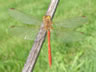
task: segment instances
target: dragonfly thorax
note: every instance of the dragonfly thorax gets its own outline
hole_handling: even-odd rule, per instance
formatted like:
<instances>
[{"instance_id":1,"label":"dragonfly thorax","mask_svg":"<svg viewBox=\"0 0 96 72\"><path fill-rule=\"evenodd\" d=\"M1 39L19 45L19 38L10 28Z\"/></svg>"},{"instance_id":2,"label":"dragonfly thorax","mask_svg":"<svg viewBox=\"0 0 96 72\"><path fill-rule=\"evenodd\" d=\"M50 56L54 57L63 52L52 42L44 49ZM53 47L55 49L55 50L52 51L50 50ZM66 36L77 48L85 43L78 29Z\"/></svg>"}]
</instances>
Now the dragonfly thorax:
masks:
<instances>
[{"instance_id":1,"label":"dragonfly thorax","mask_svg":"<svg viewBox=\"0 0 96 72\"><path fill-rule=\"evenodd\" d=\"M44 29L47 30L53 29L52 28L52 24L51 17L49 16L43 16Z\"/></svg>"}]
</instances>

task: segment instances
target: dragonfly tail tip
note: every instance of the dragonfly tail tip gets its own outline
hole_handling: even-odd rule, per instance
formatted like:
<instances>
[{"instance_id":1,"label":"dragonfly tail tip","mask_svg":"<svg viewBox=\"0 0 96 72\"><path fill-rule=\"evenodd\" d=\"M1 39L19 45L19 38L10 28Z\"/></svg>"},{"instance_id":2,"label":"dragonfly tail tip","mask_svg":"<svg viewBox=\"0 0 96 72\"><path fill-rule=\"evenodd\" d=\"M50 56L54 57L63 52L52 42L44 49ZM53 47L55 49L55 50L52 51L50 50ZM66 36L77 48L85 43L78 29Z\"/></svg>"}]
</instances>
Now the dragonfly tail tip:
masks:
<instances>
[{"instance_id":1,"label":"dragonfly tail tip","mask_svg":"<svg viewBox=\"0 0 96 72\"><path fill-rule=\"evenodd\" d=\"M85 18L87 16L81 16Z\"/></svg>"},{"instance_id":2,"label":"dragonfly tail tip","mask_svg":"<svg viewBox=\"0 0 96 72\"><path fill-rule=\"evenodd\" d=\"M14 10L16 8L11 8L9 9Z\"/></svg>"}]
</instances>

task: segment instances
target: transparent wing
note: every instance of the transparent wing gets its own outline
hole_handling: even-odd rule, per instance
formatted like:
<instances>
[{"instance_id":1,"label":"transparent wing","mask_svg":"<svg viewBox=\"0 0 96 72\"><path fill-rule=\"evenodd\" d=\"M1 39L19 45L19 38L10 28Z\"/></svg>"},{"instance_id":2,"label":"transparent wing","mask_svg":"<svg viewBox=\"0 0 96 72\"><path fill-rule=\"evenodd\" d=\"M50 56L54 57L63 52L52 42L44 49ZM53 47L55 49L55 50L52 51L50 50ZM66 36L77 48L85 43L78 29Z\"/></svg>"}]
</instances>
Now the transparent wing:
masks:
<instances>
[{"instance_id":1,"label":"transparent wing","mask_svg":"<svg viewBox=\"0 0 96 72\"><path fill-rule=\"evenodd\" d=\"M74 17L76 18L67 19L60 22L56 22L56 24L55 25L60 27L69 28L75 28L82 25L87 23L88 22L88 18L86 17Z\"/></svg>"},{"instance_id":2,"label":"transparent wing","mask_svg":"<svg viewBox=\"0 0 96 72\"><path fill-rule=\"evenodd\" d=\"M24 23L25 24L37 24L35 25L40 24L40 21L39 20L34 18L34 17L29 16L13 8L9 9L8 11L10 15L11 16L16 19Z\"/></svg>"},{"instance_id":3,"label":"transparent wing","mask_svg":"<svg viewBox=\"0 0 96 72\"><path fill-rule=\"evenodd\" d=\"M12 36L16 36L17 38L17 36L24 39L29 40L34 40L34 38L35 38L38 31L38 30L35 29L31 27L25 27L17 26L19 27L12 26L9 28L9 32Z\"/></svg>"},{"instance_id":4,"label":"transparent wing","mask_svg":"<svg viewBox=\"0 0 96 72\"><path fill-rule=\"evenodd\" d=\"M67 43L68 42L73 42L78 41L84 39L85 35L83 33L75 31L63 31L59 32L55 31L51 33L51 37L52 35L51 39L53 40L57 40L58 41Z\"/></svg>"}]
</instances>

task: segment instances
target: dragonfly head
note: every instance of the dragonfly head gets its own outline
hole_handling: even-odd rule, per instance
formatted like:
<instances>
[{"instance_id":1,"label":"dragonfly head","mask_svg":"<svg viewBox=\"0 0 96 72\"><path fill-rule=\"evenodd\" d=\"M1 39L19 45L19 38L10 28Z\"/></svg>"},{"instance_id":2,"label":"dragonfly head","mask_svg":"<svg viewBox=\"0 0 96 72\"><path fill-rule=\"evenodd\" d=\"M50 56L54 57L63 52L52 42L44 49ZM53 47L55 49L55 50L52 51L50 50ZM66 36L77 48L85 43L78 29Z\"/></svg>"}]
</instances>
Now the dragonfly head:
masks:
<instances>
[{"instance_id":1,"label":"dragonfly head","mask_svg":"<svg viewBox=\"0 0 96 72\"><path fill-rule=\"evenodd\" d=\"M52 23L51 18L50 16L43 16L43 21L45 30L46 30L52 29L52 25L51 27Z\"/></svg>"},{"instance_id":2,"label":"dragonfly head","mask_svg":"<svg viewBox=\"0 0 96 72\"><path fill-rule=\"evenodd\" d=\"M47 16L43 16L43 20L51 20L51 17L46 15Z\"/></svg>"}]
</instances>

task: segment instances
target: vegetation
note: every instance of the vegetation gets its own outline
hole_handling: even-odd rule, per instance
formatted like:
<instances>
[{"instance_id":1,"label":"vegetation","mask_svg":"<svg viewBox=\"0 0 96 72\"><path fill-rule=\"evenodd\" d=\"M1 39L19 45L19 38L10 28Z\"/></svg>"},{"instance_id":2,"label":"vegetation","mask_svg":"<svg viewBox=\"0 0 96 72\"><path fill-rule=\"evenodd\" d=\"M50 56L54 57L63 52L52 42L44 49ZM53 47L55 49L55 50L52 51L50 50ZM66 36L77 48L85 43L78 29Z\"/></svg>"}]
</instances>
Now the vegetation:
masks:
<instances>
[{"instance_id":1,"label":"vegetation","mask_svg":"<svg viewBox=\"0 0 96 72\"><path fill-rule=\"evenodd\" d=\"M53 56L52 63L52 67L50 70L48 63L48 56L47 51L48 53L47 44L47 39L45 42L42 48L38 59L34 69L34 72L96 72L96 34L95 29L96 31L96 19L95 21L96 15L96 0L71 0L69 1L65 0L61 0L57 9L56 13L54 17L54 24L55 22L55 21L72 17L81 16L87 16L88 18L88 23L77 29L78 30L85 33L86 37L86 38L81 41L72 43L66 43L68 44L58 42L56 41L51 41L52 47L52 58ZM42 19L42 16L45 15L47 9L50 2L49 0L10 0L0 0L0 72L21 72L25 62L28 56L30 50L34 41L30 41L21 39L16 37L11 36L8 32L8 28L12 25L22 25L22 23L18 21L17 21L9 16L8 11L9 8L15 8L29 15L31 15L40 19Z\"/></svg>"}]
</instances>

